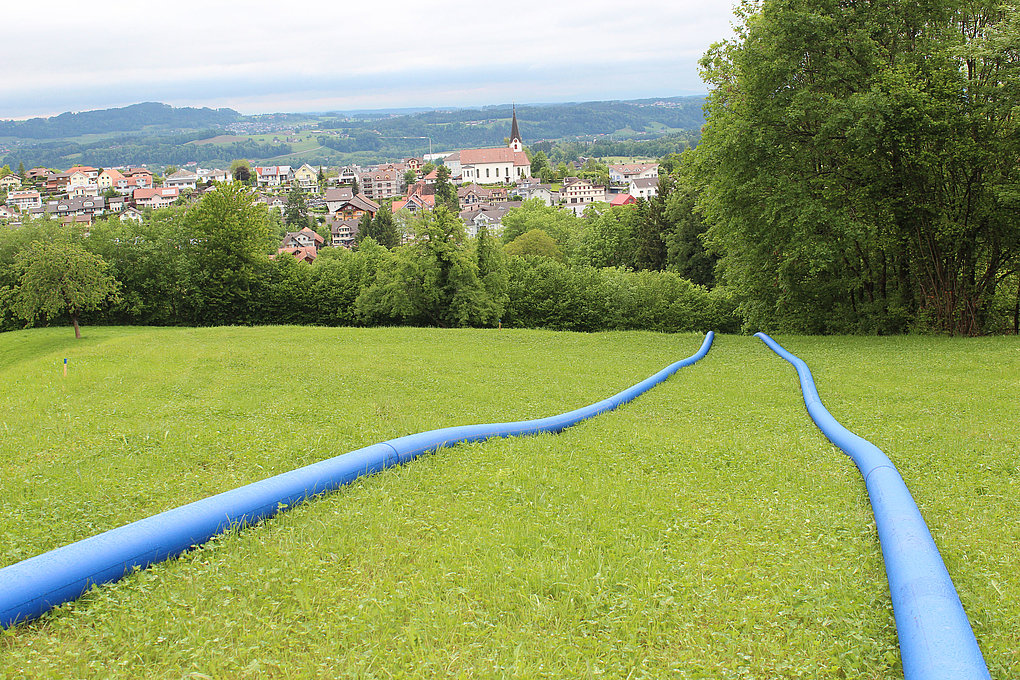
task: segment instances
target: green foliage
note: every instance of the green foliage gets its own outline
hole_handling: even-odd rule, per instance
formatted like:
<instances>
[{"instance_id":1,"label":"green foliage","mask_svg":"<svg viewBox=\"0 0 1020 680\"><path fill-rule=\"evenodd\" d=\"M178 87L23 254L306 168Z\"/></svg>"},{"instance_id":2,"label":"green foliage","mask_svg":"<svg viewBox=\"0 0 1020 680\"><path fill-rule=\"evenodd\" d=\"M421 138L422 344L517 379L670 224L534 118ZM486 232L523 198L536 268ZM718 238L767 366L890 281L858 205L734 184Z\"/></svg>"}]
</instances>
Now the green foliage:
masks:
<instances>
[{"instance_id":1,"label":"green foliage","mask_svg":"<svg viewBox=\"0 0 1020 680\"><path fill-rule=\"evenodd\" d=\"M52 318L64 313L71 317L76 337L80 337L78 320L81 313L97 309L108 302L116 299L117 280L108 273L109 266L100 257L85 250L80 244L58 240L50 243L36 242L19 254L17 262L22 272L18 286L13 292L13 311L31 324L40 316Z\"/></svg>"},{"instance_id":2,"label":"green foliage","mask_svg":"<svg viewBox=\"0 0 1020 680\"><path fill-rule=\"evenodd\" d=\"M197 275L203 282L197 318L204 323L253 322L253 317L248 301L259 296L255 288L259 285L261 275L268 263L267 254L273 249L269 216L265 204L255 202L253 192L237 183L230 183L204 195L201 201L186 212L183 219L185 228L193 239L191 253L198 271Z\"/></svg>"},{"instance_id":3,"label":"green foliage","mask_svg":"<svg viewBox=\"0 0 1020 680\"><path fill-rule=\"evenodd\" d=\"M550 258L559 262L565 262L566 258L554 239L549 236L543 229L531 229L513 240L504 247L506 254L515 257L533 256Z\"/></svg>"},{"instance_id":4,"label":"green foliage","mask_svg":"<svg viewBox=\"0 0 1020 680\"><path fill-rule=\"evenodd\" d=\"M304 191L299 187L295 185L289 190L283 216L286 227L292 231L298 231L309 226L309 216L307 200Z\"/></svg>"},{"instance_id":5,"label":"green foliage","mask_svg":"<svg viewBox=\"0 0 1020 680\"><path fill-rule=\"evenodd\" d=\"M1015 227L1020 214L1020 137L1015 110L1020 101L1020 65L1014 57L1020 45L1017 3L897 3L879 6L818 0L745 2L737 41L714 46L703 59L704 77L714 88L708 103L709 120L689 173L711 227L708 238L722 254L721 272L738 293L749 328L795 329L810 332L902 332L913 327L969 335L989 328L991 307L999 280L1020 266L1020 236Z\"/></svg>"},{"instance_id":6,"label":"green foliage","mask_svg":"<svg viewBox=\"0 0 1020 680\"><path fill-rule=\"evenodd\" d=\"M509 210L501 221L503 226L502 238L505 243L509 243L526 232L539 228L553 238L567 257L572 254L575 241L583 228L583 221L572 213L548 206L540 199L531 199L523 203L521 207Z\"/></svg>"},{"instance_id":7,"label":"green foliage","mask_svg":"<svg viewBox=\"0 0 1020 680\"><path fill-rule=\"evenodd\" d=\"M437 174L435 189L436 206L444 206L452 213L456 215L460 210L459 198L457 194L457 188L450 181L450 170L445 166L441 166L436 170Z\"/></svg>"}]
</instances>

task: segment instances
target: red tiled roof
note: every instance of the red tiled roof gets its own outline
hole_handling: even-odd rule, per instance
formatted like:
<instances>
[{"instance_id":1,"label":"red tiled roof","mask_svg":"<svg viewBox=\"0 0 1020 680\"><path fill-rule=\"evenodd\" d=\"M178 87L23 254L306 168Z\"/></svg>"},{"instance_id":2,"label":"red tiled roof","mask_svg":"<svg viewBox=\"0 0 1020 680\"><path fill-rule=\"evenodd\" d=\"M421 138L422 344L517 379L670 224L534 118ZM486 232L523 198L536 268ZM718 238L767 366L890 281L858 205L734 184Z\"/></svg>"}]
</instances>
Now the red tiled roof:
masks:
<instances>
[{"instance_id":1,"label":"red tiled roof","mask_svg":"<svg viewBox=\"0 0 1020 680\"><path fill-rule=\"evenodd\" d=\"M461 165L510 162L517 166L522 166L526 165L530 166L530 162L524 152L516 152L509 148L505 147L496 147L498 148L474 149L463 150L459 152Z\"/></svg>"}]
</instances>

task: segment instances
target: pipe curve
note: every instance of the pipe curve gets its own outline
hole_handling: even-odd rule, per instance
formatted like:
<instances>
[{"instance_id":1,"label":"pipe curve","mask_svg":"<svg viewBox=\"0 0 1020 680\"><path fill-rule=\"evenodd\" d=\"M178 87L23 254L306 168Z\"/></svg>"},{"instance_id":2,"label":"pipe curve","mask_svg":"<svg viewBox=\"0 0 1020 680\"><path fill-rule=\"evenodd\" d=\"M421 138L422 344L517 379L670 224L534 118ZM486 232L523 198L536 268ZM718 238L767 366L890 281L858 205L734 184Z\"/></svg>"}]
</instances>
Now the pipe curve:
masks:
<instances>
[{"instance_id":1,"label":"pipe curve","mask_svg":"<svg viewBox=\"0 0 1020 680\"><path fill-rule=\"evenodd\" d=\"M858 468L865 482L876 523L892 600L905 680L967 680L990 679L990 675L959 597L933 539L904 481L892 462L878 447L843 427L823 406L807 364L761 332L754 334L777 354L794 366L798 374L806 408L811 418L828 439L850 457Z\"/></svg>"},{"instance_id":2,"label":"pipe curve","mask_svg":"<svg viewBox=\"0 0 1020 680\"><path fill-rule=\"evenodd\" d=\"M176 556L229 529L251 525L314 496L330 492L361 477L456 443L545 432L556 433L577 423L627 403L686 366L692 365L708 353L715 334L708 331L698 352L663 369L652 376L611 397L579 409L544 418L514 422L448 427L391 439L181 506L55 549L0 569L0 629L36 618L56 606L75 599L95 585L115 581L132 571Z\"/></svg>"}]
</instances>

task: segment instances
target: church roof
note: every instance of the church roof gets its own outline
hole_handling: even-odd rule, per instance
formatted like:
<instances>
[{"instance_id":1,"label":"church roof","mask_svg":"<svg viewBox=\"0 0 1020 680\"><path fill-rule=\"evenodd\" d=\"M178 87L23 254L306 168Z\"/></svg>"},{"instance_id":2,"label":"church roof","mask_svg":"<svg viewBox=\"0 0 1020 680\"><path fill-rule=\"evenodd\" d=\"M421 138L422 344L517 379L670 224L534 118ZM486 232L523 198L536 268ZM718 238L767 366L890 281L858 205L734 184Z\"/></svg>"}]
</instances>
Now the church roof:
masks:
<instances>
[{"instance_id":1,"label":"church roof","mask_svg":"<svg viewBox=\"0 0 1020 680\"><path fill-rule=\"evenodd\" d=\"M510 138L511 141L516 140L522 141L520 134L517 120L516 116L515 105L513 108L512 120L512 124Z\"/></svg>"}]
</instances>

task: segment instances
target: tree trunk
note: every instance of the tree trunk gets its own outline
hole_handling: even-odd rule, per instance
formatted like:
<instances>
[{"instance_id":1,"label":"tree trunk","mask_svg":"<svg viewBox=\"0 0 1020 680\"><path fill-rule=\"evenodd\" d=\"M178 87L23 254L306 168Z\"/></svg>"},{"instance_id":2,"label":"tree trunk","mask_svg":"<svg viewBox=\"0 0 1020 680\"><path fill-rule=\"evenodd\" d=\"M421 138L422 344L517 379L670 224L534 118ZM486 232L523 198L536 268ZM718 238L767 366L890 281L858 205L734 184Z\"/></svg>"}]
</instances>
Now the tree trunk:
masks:
<instances>
[{"instance_id":1,"label":"tree trunk","mask_svg":"<svg viewBox=\"0 0 1020 680\"><path fill-rule=\"evenodd\" d=\"M79 326L78 321L78 315L73 313L72 317L72 321L75 332L76 339L80 339L81 335Z\"/></svg>"},{"instance_id":2,"label":"tree trunk","mask_svg":"<svg viewBox=\"0 0 1020 680\"><path fill-rule=\"evenodd\" d=\"M1016 301L1014 308L1014 335L1020 335L1020 273L1018 273L1018 285Z\"/></svg>"}]
</instances>

